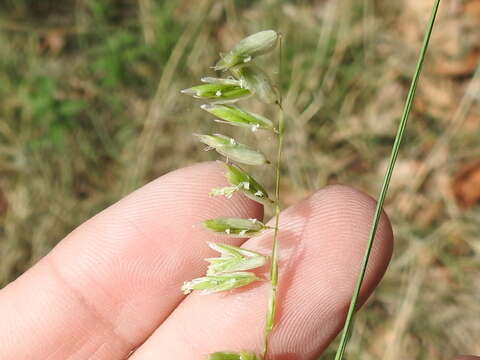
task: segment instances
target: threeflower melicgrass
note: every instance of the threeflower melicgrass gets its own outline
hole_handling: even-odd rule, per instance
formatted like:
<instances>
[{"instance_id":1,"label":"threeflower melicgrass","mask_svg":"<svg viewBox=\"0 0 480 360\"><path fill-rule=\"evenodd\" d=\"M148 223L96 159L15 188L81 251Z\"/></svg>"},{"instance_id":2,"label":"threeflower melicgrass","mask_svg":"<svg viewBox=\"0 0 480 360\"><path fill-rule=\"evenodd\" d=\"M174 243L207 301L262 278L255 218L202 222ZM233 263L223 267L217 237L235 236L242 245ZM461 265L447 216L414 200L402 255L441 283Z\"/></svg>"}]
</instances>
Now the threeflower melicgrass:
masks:
<instances>
[{"instance_id":1,"label":"threeflower melicgrass","mask_svg":"<svg viewBox=\"0 0 480 360\"><path fill-rule=\"evenodd\" d=\"M247 37L242 40L227 53L223 55L213 69L230 74L221 78L205 77L200 80L204 83L181 91L206 102L199 107L215 117L215 121L232 126L247 128L254 132L259 131L270 131L276 136L278 143L275 165L276 188L273 200L268 194L264 187L240 166L245 165L269 165L270 161L264 154L254 148L222 134L196 134L198 140L206 145L208 150L214 150L224 157L225 173L229 186L211 189L210 195L231 198L236 191L264 205L272 205L275 209L275 226L271 228L256 219L227 218L206 219L203 223L206 230L232 237L253 237L268 229L273 230L273 242L272 251L269 256L235 246L218 243L207 243L211 248L219 253L218 257L205 259L209 264L205 276L185 282L181 290L186 294L196 290L208 293L231 290L261 280L252 270L264 265L270 260L270 274L271 292L266 316L264 350L262 355L247 351L238 353L232 352L219 352L209 355L209 360L258 360L266 358L268 350L268 337L274 326L278 277L278 241L280 208L279 199L281 158L284 132L284 118L280 93L272 83L267 73L256 64L255 59L260 56L271 52L278 46L281 59L281 37L275 30L265 30ZM279 117L276 123L260 114L253 113L236 105L240 100L248 97L256 97L259 101L278 107Z\"/></svg>"},{"instance_id":2,"label":"threeflower melicgrass","mask_svg":"<svg viewBox=\"0 0 480 360\"><path fill-rule=\"evenodd\" d=\"M183 283L182 289L186 294L196 290L208 293L231 290L261 280L252 270L270 262L269 278L271 289L266 316L264 336L264 348L261 355L249 351L235 352L219 352L210 354L208 360L267 360L269 348L268 340L275 322L278 276L278 244L280 205L279 201L280 189L280 170L284 131L284 117L281 94L272 84L267 74L255 64L255 58L271 51L278 45L281 62L281 36L273 30L266 30L252 35L242 40L226 54L223 54L213 69L225 72L229 71L231 75L225 78L206 77L202 79L203 84L181 91L208 102L200 107L216 117L218 122L234 126L249 128L253 131L271 131L277 137L278 143L275 164L275 196L271 199L263 186L241 168L239 164L254 165L267 165L271 163L265 155L253 148L238 142L233 138L221 134L197 135L198 140L225 157L226 177L230 185L225 187L212 189L209 195L231 197L237 191L253 200L266 205L273 205L275 210L275 226L272 228L255 219L226 218L206 219L203 224L207 230L233 237L253 237L268 229L273 229L273 241L272 250L269 256L242 248L220 243L207 243L211 248L219 253L218 257L205 259L209 264L205 276ZM389 163L380 192L364 256L350 304L335 360L342 360L352 331L354 314L384 202L412 106L418 81L439 5L441 0L434 0L432 12L397 132L392 149ZM252 113L233 104L252 95L264 102L278 107L279 116L276 123L259 114Z\"/></svg>"}]
</instances>

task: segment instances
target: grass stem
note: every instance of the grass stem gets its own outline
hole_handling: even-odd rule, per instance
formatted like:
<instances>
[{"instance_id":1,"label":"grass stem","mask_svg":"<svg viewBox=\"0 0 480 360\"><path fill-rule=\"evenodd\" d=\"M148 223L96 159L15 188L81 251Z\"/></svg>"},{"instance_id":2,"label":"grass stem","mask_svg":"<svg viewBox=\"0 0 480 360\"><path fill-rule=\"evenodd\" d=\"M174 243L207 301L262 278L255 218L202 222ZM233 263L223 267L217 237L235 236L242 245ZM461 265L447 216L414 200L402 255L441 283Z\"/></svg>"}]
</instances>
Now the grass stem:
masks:
<instances>
[{"instance_id":1,"label":"grass stem","mask_svg":"<svg viewBox=\"0 0 480 360\"><path fill-rule=\"evenodd\" d=\"M273 238L271 257L270 279L271 287L271 292L268 304L264 335L264 346L262 359L266 360L269 347L269 336L274 327L276 309L278 277L278 264L279 246L278 242L279 228L279 222L281 209L280 204L280 190L281 168L281 160L282 156L285 127L285 114L282 105L282 98L280 89L281 83L282 61L282 38L280 35L279 42L279 101L278 99L279 114L277 140L278 142L275 175L275 228Z\"/></svg>"},{"instance_id":2,"label":"grass stem","mask_svg":"<svg viewBox=\"0 0 480 360\"><path fill-rule=\"evenodd\" d=\"M353 326L354 314L357 304L360 291L366 271L373 243L386 196L399 151L413 103L418 81L422 68L440 2L440 0L435 0L430 18L424 38L423 43L408 93L404 109L394 142L387 170L385 174L375 211L373 220L368 239L367 246L354 290L341 337L340 343L335 356L335 360L342 360Z\"/></svg>"}]
</instances>

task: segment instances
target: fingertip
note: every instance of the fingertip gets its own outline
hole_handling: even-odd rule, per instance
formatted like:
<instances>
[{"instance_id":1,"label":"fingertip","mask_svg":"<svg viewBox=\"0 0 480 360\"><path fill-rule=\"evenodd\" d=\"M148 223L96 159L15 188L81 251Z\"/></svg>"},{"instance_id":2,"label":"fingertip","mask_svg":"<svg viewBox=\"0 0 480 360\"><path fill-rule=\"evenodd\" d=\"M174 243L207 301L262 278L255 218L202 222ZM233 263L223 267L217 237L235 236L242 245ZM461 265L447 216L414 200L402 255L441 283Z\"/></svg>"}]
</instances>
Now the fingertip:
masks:
<instances>
[{"instance_id":1,"label":"fingertip","mask_svg":"<svg viewBox=\"0 0 480 360\"><path fill-rule=\"evenodd\" d=\"M334 226L338 224L338 229L347 230L352 239L362 243L361 249L363 254L368 236L372 225L377 203L375 199L368 194L349 186L336 184L327 186L323 188L313 195L321 204L324 211L329 213L328 217ZM375 237L374 245L380 242L379 246L374 246L373 251L380 251L380 254L372 254L374 258L380 258L385 260L385 265L388 264L393 252L394 239L392 226L389 218L384 209L382 209Z\"/></svg>"},{"instance_id":2,"label":"fingertip","mask_svg":"<svg viewBox=\"0 0 480 360\"><path fill-rule=\"evenodd\" d=\"M332 185L329 185L316 192L313 196L318 196L321 200L325 201L325 206L332 206L334 211L338 214L341 219L342 214L350 208L356 211L360 216L359 220L363 223L366 221L371 223L377 203L377 201L372 197L364 192L349 186L340 184L336 184ZM393 232L390 220L385 210L383 208L379 223L379 229L385 237L385 241L393 248ZM368 219L363 215L370 216Z\"/></svg>"},{"instance_id":3,"label":"fingertip","mask_svg":"<svg viewBox=\"0 0 480 360\"><path fill-rule=\"evenodd\" d=\"M353 188L342 185L332 185L321 189L301 203L289 209L284 219L295 226L290 229L292 234L299 233L300 247L287 263L288 271L283 273L283 302L280 306L281 315L278 329L271 343L277 349L285 349L305 355L301 359L312 359L322 351L335 336L342 327L364 255L376 205L375 200L366 194ZM382 212L359 299L358 308L364 303L380 281L388 266L393 250L393 234L391 225L387 215ZM302 221L291 219L298 215L309 219ZM301 310L297 305L302 304Z\"/></svg>"}]
</instances>

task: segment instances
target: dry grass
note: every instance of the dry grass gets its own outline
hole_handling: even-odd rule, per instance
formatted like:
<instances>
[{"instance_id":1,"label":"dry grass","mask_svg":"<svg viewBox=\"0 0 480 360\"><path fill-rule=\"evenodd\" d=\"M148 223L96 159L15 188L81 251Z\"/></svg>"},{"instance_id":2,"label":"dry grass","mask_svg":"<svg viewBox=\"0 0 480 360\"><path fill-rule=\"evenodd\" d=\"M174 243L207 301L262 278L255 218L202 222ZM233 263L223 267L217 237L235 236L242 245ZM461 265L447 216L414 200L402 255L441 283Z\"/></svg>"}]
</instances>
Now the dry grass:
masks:
<instances>
[{"instance_id":1,"label":"dry grass","mask_svg":"<svg viewBox=\"0 0 480 360\"><path fill-rule=\"evenodd\" d=\"M150 0L98 1L30 2L26 0L6 0L0 6L0 284L6 284L30 266L69 231L101 209L147 181L177 167L208 158L187 134L201 128L204 132L216 126L177 92L199 78L218 52L246 34L279 24L286 37L285 106L290 127L286 150L286 203L292 203L325 183L341 182L376 195L384 169L421 39L421 33L428 16L430 2L412 0L395 4L370 0L326 1L283 1L282 7L273 1L200 1L193 11L186 1L157 2ZM478 190L456 184L467 181L456 175L479 158L478 137L480 133L478 50L479 0L445 0L419 87L419 94L392 184L386 208L396 229L396 253L385 279L356 322L356 333L349 348L349 359L451 359L455 353L480 353L478 338L480 331L480 256ZM456 201L465 187L468 201Z\"/></svg>"}]
</instances>

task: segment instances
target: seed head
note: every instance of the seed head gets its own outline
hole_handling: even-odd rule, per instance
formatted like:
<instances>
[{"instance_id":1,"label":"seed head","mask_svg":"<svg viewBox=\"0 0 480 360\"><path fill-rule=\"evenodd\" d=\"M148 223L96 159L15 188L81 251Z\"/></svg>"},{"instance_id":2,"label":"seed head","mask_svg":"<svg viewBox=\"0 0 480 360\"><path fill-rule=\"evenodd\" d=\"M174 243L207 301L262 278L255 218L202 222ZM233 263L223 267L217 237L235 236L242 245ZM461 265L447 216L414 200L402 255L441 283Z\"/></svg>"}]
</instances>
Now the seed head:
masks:
<instances>
[{"instance_id":1,"label":"seed head","mask_svg":"<svg viewBox=\"0 0 480 360\"><path fill-rule=\"evenodd\" d=\"M242 98L246 97L250 95L250 91L247 89L242 87L238 84L207 83L195 86L187 89L181 90L181 94L182 93L189 95L195 98L207 100L211 100L217 103L223 103L234 102Z\"/></svg>"},{"instance_id":2,"label":"seed head","mask_svg":"<svg viewBox=\"0 0 480 360\"><path fill-rule=\"evenodd\" d=\"M231 72L241 81L242 87L247 89L251 92L259 96L260 99L266 103L272 104L278 102L278 97L277 93L272 85L270 80L265 72L258 67L254 65L244 65L238 65L232 68Z\"/></svg>"},{"instance_id":3,"label":"seed head","mask_svg":"<svg viewBox=\"0 0 480 360\"><path fill-rule=\"evenodd\" d=\"M228 273L216 275L208 275L204 277L197 278L184 283L181 288L184 294L188 294L194 290L201 290L205 294L217 292L226 291L247 285L255 281L262 280L254 274L250 272L235 272L231 273Z\"/></svg>"},{"instance_id":4,"label":"seed head","mask_svg":"<svg viewBox=\"0 0 480 360\"><path fill-rule=\"evenodd\" d=\"M226 170L227 170L225 174L227 180L232 186L236 186L238 191L243 193L252 200L256 201L265 205L273 203L272 199L269 199L268 194L264 187L259 183L251 176L243 170L237 166L232 164L225 164Z\"/></svg>"},{"instance_id":5,"label":"seed head","mask_svg":"<svg viewBox=\"0 0 480 360\"><path fill-rule=\"evenodd\" d=\"M224 196L230 199L237 190L243 193L248 197L253 200L265 205L273 203L273 201L269 198L267 193L263 186L259 184L256 180L236 165L224 163L227 170L225 174L228 181L232 186L211 189L210 196Z\"/></svg>"},{"instance_id":6,"label":"seed head","mask_svg":"<svg viewBox=\"0 0 480 360\"><path fill-rule=\"evenodd\" d=\"M265 129L272 130L274 129L272 121L266 118L261 115L246 111L239 108L233 105L213 104L205 104L200 106L202 109L221 119L221 121L234 126L244 127L254 129Z\"/></svg>"},{"instance_id":7,"label":"seed head","mask_svg":"<svg viewBox=\"0 0 480 360\"><path fill-rule=\"evenodd\" d=\"M243 271L257 268L263 266L266 262L266 257L256 252L226 244L208 242L208 245L214 250L220 253L220 257L206 259L210 264L207 271L207 275L214 275L223 273Z\"/></svg>"},{"instance_id":8,"label":"seed head","mask_svg":"<svg viewBox=\"0 0 480 360\"><path fill-rule=\"evenodd\" d=\"M232 237L241 237L245 236L249 237L257 235L264 231L267 227L261 222L256 219L252 219L232 218L223 217L221 218L211 219L203 221L204 227L209 230L219 234L226 234Z\"/></svg>"},{"instance_id":9,"label":"seed head","mask_svg":"<svg viewBox=\"0 0 480 360\"><path fill-rule=\"evenodd\" d=\"M236 65L249 62L254 58L270 51L275 47L278 39L278 33L272 30L267 30L258 32L243 39L234 46L227 54L223 54L221 59L214 67L215 70L227 70Z\"/></svg>"},{"instance_id":10,"label":"seed head","mask_svg":"<svg viewBox=\"0 0 480 360\"><path fill-rule=\"evenodd\" d=\"M270 163L263 154L258 151L253 149L246 145L237 142L232 138L219 134L208 135L200 134L195 134L201 142L214 149L219 153L227 158L237 162L249 165L261 165Z\"/></svg>"}]
</instances>

